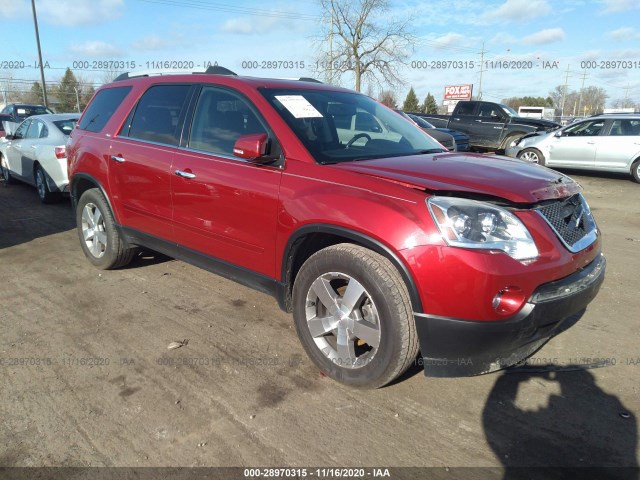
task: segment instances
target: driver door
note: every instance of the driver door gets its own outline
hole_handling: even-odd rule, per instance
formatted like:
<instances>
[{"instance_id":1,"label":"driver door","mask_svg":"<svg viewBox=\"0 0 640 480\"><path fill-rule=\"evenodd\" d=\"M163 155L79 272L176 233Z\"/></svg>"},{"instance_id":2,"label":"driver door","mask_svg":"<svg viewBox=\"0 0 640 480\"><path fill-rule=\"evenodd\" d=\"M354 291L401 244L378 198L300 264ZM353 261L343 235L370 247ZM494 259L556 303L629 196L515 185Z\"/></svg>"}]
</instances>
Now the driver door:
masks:
<instances>
[{"instance_id":1,"label":"driver door","mask_svg":"<svg viewBox=\"0 0 640 480\"><path fill-rule=\"evenodd\" d=\"M582 168L587 167L593 167L595 163L595 158L599 137L603 130L605 120L601 119L596 119L580 122L564 130L555 134L551 140L547 162L548 165ZM557 137L558 133L562 134Z\"/></svg>"}]
</instances>

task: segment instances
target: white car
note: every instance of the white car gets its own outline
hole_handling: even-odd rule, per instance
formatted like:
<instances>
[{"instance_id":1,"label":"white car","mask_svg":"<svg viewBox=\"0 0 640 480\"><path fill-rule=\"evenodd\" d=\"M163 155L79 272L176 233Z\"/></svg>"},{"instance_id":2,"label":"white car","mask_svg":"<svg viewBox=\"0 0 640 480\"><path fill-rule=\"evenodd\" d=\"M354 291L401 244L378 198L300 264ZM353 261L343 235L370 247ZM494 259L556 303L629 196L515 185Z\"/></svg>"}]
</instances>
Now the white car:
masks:
<instances>
[{"instance_id":1,"label":"white car","mask_svg":"<svg viewBox=\"0 0 640 480\"><path fill-rule=\"evenodd\" d=\"M35 115L24 120L17 128L13 134L6 136L6 141L0 145L0 163L2 174L5 184L10 184L17 180L36 186L40 200L44 203L50 203L60 198L61 194L68 191L68 184L66 150L66 142L80 115L81 114L53 114Z\"/></svg>"},{"instance_id":2,"label":"white car","mask_svg":"<svg viewBox=\"0 0 640 480\"><path fill-rule=\"evenodd\" d=\"M640 114L603 114L578 121L553 132L529 134L512 143L504 152L509 156L555 168L567 168L614 172L631 174L636 181L640 183Z\"/></svg>"}]
</instances>

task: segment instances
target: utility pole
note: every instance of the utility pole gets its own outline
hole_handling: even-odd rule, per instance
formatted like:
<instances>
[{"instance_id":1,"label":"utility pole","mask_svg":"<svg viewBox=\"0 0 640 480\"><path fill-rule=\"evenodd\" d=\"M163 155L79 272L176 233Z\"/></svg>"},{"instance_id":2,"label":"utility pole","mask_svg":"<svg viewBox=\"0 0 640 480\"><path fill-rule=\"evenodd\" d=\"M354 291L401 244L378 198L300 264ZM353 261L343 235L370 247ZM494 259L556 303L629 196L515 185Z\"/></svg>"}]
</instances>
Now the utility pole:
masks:
<instances>
[{"instance_id":1,"label":"utility pole","mask_svg":"<svg viewBox=\"0 0 640 480\"><path fill-rule=\"evenodd\" d=\"M629 87L629 83L628 83L625 89L624 101L623 108L626 108L629 99L628 95L630 86Z\"/></svg>"},{"instance_id":2,"label":"utility pole","mask_svg":"<svg viewBox=\"0 0 640 480\"><path fill-rule=\"evenodd\" d=\"M482 49L480 53L480 71L478 92L477 96L477 100L482 100L482 78L484 70L483 68L484 62L484 57L485 51L484 47L484 43L483 41L482 48Z\"/></svg>"},{"instance_id":3,"label":"utility pole","mask_svg":"<svg viewBox=\"0 0 640 480\"><path fill-rule=\"evenodd\" d=\"M564 115L564 111L567 93L568 84L568 80L570 71L570 65L567 65L566 75L565 76L565 80L561 105L561 122Z\"/></svg>"},{"instance_id":4,"label":"utility pole","mask_svg":"<svg viewBox=\"0 0 640 480\"><path fill-rule=\"evenodd\" d=\"M577 110L579 114L581 104L585 81L588 75L585 70L582 75L582 82L580 91L578 104L577 109Z\"/></svg>"},{"instance_id":5,"label":"utility pole","mask_svg":"<svg viewBox=\"0 0 640 480\"><path fill-rule=\"evenodd\" d=\"M81 113L79 99L79 95L77 87L73 86L75 87L73 87L76 94L77 103L77 107L78 113Z\"/></svg>"},{"instance_id":6,"label":"utility pole","mask_svg":"<svg viewBox=\"0 0 640 480\"><path fill-rule=\"evenodd\" d=\"M48 108L48 102L46 90L46 86L44 74L44 70L42 58L40 42L36 11L35 0L31 0L33 17L34 21L35 30L37 45L38 55L40 67L40 71L42 84L43 96L44 105Z\"/></svg>"}]
</instances>

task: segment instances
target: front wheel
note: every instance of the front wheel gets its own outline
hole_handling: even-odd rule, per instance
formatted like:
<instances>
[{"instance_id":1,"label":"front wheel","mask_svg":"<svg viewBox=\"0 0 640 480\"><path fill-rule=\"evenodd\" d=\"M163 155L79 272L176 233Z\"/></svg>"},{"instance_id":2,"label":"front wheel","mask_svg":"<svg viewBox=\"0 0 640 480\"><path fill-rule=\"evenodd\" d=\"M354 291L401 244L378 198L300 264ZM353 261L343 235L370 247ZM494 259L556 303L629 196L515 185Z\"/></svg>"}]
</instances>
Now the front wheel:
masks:
<instances>
[{"instance_id":1,"label":"front wheel","mask_svg":"<svg viewBox=\"0 0 640 480\"><path fill-rule=\"evenodd\" d=\"M76 216L77 228L82 248L89 261L95 266L101 269L112 269L124 266L131 261L135 253L135 249L128 246L118 231L113 215L103 194L96 188L85 191L81 196L76 207Z\"/></svg>"},{"instance_id":2,"label":"front wheel","mask_svg":"<svg viewBox=\"0 0 640 480\"><path fill-rule=\"evenodd\" d=\"M532 163L536 163L542 166L544 166L546 162L544 155L537 149L533 148L527 148L518 153L518 158Z\"/></svg>"},{"instance_id":3,"label":"front wheel","mask_svg":"<svg viewBox=\"0 0 640 480\"><path fill-rule=\"evenodd\" d=\"M346 385L364 388L377 388L385 385L404 373L417 356L418 342L411 304L405 283L397 270L388 259L363 247L350 244L339 244L321 250L310 257L302 266L295 280L293 291L294 319L298 335L309 357L328 376Z\"/></svg>"}]
</instances>

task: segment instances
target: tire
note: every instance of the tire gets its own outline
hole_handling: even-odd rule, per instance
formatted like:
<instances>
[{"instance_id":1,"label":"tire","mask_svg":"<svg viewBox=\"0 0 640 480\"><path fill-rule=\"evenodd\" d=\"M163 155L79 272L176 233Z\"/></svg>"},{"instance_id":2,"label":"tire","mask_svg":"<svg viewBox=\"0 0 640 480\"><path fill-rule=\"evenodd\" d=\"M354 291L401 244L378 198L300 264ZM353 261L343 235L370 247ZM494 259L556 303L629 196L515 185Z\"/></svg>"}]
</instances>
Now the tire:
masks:
<instances>
[{"instance_id":1,"label":"tire","mask_svg":"<svg viewBox=\"0 0 640 480\"><path fill-rule=\"evenodd\" d=\"M636 182L640 183L640 158L633 163L633 164L631 168L631 173L633 177Z\"/></svg>"},{"instance_id":2,"label":"tire","mask_svg":"<svg viewBox=\"0 0 640 480\"><path fill-rule=\"evenodd\" d=\"M337 381L349 386L361 388L379 388L389 383L405 372L418 355L418 341L411 303L405 283L397 270L388 259L363 247L351 244L338 244L318 251L305 262L298 273L293 288L293 313L297 332L303 346L310 358L321 371ZM347 303L354 306L351 310L344 302L345 296L354 298Z\"/></svg>"},{"instance_id":3,"label":"tire","mask_svg":"<svg viewBox=\"0 0 640 480\"><path fill-rule=\"evenodd\" d=\"M5 185L10 185L15 184L15 180L11 174L6 160L4 156L2 156L4 155L0 156L0 168L3 180Z\"/></svg>"},{"instance_id":4,"label":"tire","mask_svg":"<svg viewBox=\"0 0 640 480\"><path fill-rule=\"evenodd\" d=\"M34 173L34 178L38 194L40 201L44 204L48 204L53 203L60 200L61 195L57 192L51 192L48 185L46 178L46 174L43 168L39 165L36 165Z\"/></svg>"},{"instance_id":5,"label":"tire","mask_svg":"<svg viewBox=\"0 0 640 480\"><path fill-rule=\"evenodd\" d=\"M545 166L546 160L544 156L538 149L532 148L526 148L518 153L517 157L520 159L541 165L541 166Z\"/></svg>"},{"instance_id":6,"label":"tire","mask_svg":"<svg viewBox=\"0 0 640 480\"><path fill-rule=\"evenodd\" d=\"M90 262L96 267L104 270L117 268L127 265L132 259L135 254L135 248L129 247L119 233L113 215L105 198L99 189L93 188L84 192L78 202L76 209L76 217L77 229L82 249Z\"/></svg>"}]
</instances>

